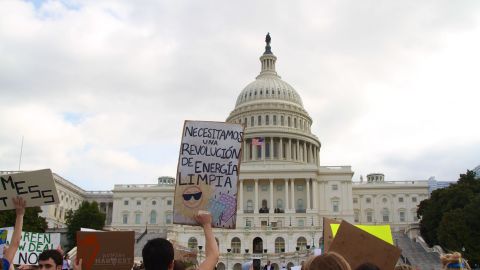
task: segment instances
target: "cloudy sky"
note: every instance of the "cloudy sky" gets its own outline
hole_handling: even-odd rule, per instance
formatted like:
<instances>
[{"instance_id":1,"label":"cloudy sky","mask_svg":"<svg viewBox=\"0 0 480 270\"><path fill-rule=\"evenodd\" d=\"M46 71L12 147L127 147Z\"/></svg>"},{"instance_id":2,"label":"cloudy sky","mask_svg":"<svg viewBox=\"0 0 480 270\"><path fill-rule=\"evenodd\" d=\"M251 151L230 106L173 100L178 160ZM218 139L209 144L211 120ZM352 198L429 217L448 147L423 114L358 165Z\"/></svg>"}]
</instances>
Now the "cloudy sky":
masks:
<instances>
[{"instance_id":1,"label":"cloudy sky","mask_svg":"<svg viewBox=\"0 0 480 270\"><path fill-rule=\"evenodd\" d=\"M182 124L185 119L222 121L226 119L243 87L253 80L260 70L259 56L263 53L265 33L271 32L272 51L277 55L277 72L297 90L314 122L312 129L322 142L321 165L352 165L354 180L373 171L385 173L387 180L426 179L433 175L439 180L456 180L459 174L480 164L480 74L480 1L385 1L256 1L184 1L85 0L81 1L25 1L1 0L0 8L0 170L18 170L22 135L24 140L21 170L49 168L87 190L110 189L121 183L154 183L159 175L175 176Z\"/></svg>"}]
</instances>

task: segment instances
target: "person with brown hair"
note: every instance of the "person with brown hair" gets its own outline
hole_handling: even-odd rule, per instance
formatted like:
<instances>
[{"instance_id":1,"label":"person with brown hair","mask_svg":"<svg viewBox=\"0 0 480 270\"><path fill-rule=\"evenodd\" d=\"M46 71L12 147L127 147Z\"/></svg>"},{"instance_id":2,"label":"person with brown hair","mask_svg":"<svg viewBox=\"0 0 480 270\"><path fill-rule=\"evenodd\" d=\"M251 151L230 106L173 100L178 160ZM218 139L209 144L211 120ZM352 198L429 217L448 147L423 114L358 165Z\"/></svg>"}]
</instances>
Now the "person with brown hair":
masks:
<instances>
[{"instance_id":1,"label":"person with brown hair","mask_svg":"<svg viewBox=\"0 0 480 270\"><path fill-rule=\"evenodd\" d=\"M470 270L471 269L469 265L466 260L462 258L462 255L458 252L452 252L454 253L442 255L440 258L441 261L443 266L442 268L443 270L454 269L466 269Z\"/></svg>"},{"instance_id":2,"label":"person with brown hair","mask_svg":"<svg viewBox=\"0 0 480 270\"><path fill-rule=\"evenodd\" d=\"M306 261L302 267L302 270L351 270L351 268L347 261L339 254L335 252L328 252L318 256L311 257Z\"/></svg>"}]
</instances>

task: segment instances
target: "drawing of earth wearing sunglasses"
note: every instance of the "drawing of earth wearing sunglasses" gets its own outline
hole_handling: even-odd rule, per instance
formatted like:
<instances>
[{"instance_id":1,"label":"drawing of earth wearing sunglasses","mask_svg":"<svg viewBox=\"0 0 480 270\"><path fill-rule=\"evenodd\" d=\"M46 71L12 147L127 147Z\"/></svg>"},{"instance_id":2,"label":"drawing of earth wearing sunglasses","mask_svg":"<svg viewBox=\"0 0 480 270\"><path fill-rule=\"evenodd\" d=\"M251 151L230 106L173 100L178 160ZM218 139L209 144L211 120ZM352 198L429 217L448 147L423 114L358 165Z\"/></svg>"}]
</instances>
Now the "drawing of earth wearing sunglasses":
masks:
<instances>
[{"instance_id":1,"label":"drawing of earth wearing sunglasses","mask_svg":"<svg viewBox=\"0 0 480 270\"><path fill-rule=\"evenodd\" d=\"M189 187L184 190L182 195L183 199L183 204L188 208L197 208L201 203L203 199L202 192L200 188L196 186L192 186L190 187Z\"/></svg>"}]
</instances>

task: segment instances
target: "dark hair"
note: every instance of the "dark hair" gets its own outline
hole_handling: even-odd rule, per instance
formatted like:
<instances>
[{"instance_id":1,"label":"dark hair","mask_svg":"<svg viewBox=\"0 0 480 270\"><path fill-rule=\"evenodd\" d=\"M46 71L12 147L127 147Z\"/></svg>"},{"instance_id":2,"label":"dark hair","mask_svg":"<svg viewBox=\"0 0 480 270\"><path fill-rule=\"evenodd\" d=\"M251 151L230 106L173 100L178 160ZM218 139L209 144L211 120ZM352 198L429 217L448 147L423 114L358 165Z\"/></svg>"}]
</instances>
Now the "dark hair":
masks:
<instances>
[{"instance_id":1,"label":"dark hair","mask_svg":"<svg viewBox=\"0 0 480 270\"><path fill-rule=\"evenodd\" d=\"M143 248L142 253L143 260L145 268L145 270L167 270L169 265L171 264L174 258L174 251L173 246L168 240L161 238L155 238L147 242Z\"/></svg>"},{"instance_id":2,"label":"dark hair","mask_svg":"<svg viewBox=\"0 0 480 270\"><path fill-rule=\"evenodd\" d=\"M355 270L379 270L381 269L377 266L371 263L367 263L369 262L365 263L364 263L358 266Z\"/></svg>"},{"instance_id":3,"label":"dark hair","mask_svg":"<svg viewBox=\"0 0 480 270\"><path fill-rule=\"evenodd\" d=\"M46 250L42 252L39 256L38 260L41 261L45 261L51 258L57 266L59 265L61 266L63 262L63 257L61 253L57 250L52 249L50 250Z\"/></svg>"}]
</instances>

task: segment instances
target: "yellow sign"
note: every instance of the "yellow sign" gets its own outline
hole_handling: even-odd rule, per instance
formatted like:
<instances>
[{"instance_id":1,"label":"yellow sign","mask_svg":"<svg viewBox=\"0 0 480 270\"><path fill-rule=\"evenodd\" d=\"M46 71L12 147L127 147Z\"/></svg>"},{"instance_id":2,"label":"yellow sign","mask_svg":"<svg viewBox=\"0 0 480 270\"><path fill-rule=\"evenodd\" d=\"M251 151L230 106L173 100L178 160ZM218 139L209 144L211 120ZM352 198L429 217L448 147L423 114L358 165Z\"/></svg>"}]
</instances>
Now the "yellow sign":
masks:
<instances>
[{"instance_id":1,"label":"yellow sign","mask_svg":"<svg viewBox=\"0 0 480 270\"><path fill-rule=\"evenodd\" d=\"M390 226L388 225L354 225L357 227L375 236L380 239L381 239L390 244L393 245L393 240ZM334 238L336 234L340 225L341 224L330 224L332 231Z\"/></svg>"}]
</instances>

